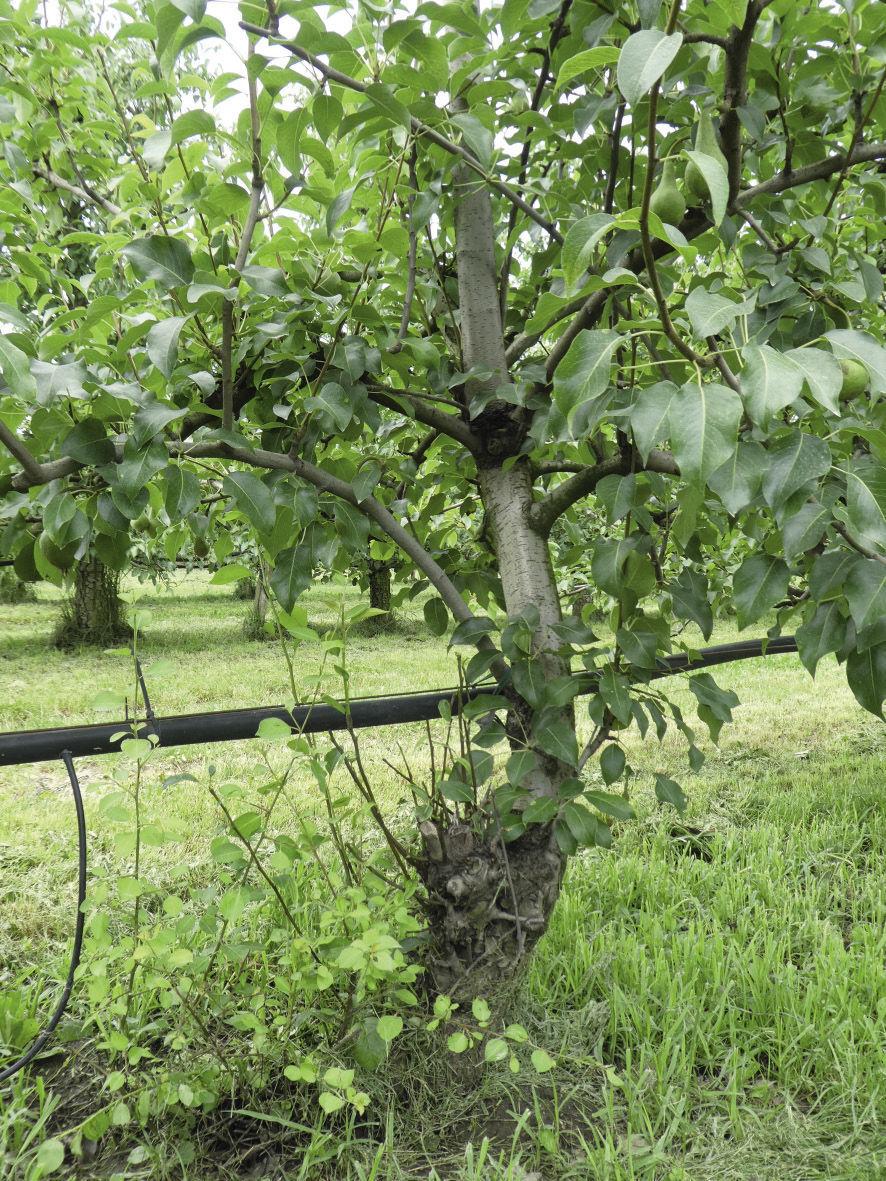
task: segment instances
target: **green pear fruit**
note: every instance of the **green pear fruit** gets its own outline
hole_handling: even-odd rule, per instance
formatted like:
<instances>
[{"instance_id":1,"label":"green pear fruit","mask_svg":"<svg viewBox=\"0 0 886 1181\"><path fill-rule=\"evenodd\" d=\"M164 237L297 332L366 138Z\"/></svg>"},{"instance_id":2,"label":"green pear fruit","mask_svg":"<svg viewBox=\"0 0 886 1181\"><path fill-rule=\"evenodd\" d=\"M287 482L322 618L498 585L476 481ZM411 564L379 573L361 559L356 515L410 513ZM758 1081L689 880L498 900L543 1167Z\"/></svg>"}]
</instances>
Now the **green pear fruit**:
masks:
<instances>
[{"instance_id":1,"label":"green pear fruit","mask_svg":"<svg viewBox=\"0 0 886 1181\"><path fill-rule=\"evenodd\" d=\"M194 553L196 557L202 559L208 556L210 547L205 538L199 537L194 539L193 546Z\"/></svg>"},{"instance_id":2,"label":"green pear fruit","mask_svg":"<svg viewBox=\"0 0 886 1181\"><path fill-rule=\"evenodd\" d=\"M718 140L710 116L701 112L696 133L694 149L718 161L727 172L727 162L719 146ZM685 186L694 196L703 201L709 199L709 189L702 173L691 160L686 169L684 180Z\"/></svg>"},{"instance_id":3,"label":"green pear fruit","mask_svg":"<svg viewBox=\"0 0 886 1181\"><path fill-rule=\"evenodd\" d=\"M866 366L859 361L848 359L840 360L840 365L843 375L843 381L840 393L840 398L847 399L855 397L865 392L869 383L869 375Z\"/></svg>"},{"instance_id":4,"label":"green pear fruit","mask_svg":"<svg viewBox=\"0 0 886 1181\"><path fill-rule=\"evenodd\" d=\"M676 183L675 161L668 159L664 162L662 174L658 185L652 194L650 201L650 211L658 216L662 222L675 226L679 225L686 213L686 202Z\"/></svg>"}]
</instances>

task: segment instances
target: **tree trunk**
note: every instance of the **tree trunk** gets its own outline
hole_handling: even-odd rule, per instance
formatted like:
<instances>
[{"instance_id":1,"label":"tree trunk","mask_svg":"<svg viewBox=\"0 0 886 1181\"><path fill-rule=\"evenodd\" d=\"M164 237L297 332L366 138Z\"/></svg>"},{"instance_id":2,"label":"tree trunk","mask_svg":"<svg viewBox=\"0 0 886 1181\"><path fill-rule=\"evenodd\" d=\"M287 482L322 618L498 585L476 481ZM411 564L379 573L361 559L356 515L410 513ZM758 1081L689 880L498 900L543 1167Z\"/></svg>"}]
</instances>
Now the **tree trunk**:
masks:
<instances>
[{"instance_id":1,"label":"tree trunk","mask_svg":"<svg viewBox=\"0 0 886 1181\"><path fill-rule=\"evenodd\" d=\"M544 932L558 896L566 859L555 841L552 822L529 824L519 837L506 843L489 797L467 825L456 818L445 831L430 821L421 827L425 854L421 873L427 889L431 943L426 962L433 989L457 996L490 995L517 977L528 953ZM524 429L519 409L493 398L475 420L487 453L478 460L480 490L496 555L507 613L511 619L532 607L539 613L532 659L541 662L546 680L568 673L554 628L562 618L547 540L531 526L532 478L528 465L518 458ZM456 234L462 342L466 370L476 366L492 371L492 377L468 382L468 397L487 397L508 380L501 323L491 205L488 189L464 172L456 183ZM524 782L528 801L557 795L560 784L575 772L535 747L538 768ZM510 729L512 747L533 746L534 712L528 703L514 693ZM561 711L574 724L571 709Z\"/></svg>"},{"instance_id":2,"label":"tree trunk","mask_svg":"<svg viewBox=\"0 0 886 1181\"><path fill-rule=\"evenodd\" d=\"M79 563L76 569L73 593L65 605L55 639L56 645L63 648L84 644L105 646L127 641L131 635L131 630L125 619L125 607L119 596L119 574L103 564L96 556L90 556Z\"/></svg>"},{"instance_id":3,"label":"tree trunk","mask_svg":"<svg viewBox=\"0 0 886 1181\"><path fill-rule=\"evenodd\" d=\"M391 568L388 563L369 558L367 562L370 603L371 607L390 614L391 610Z\"/></svg>"},{"instance_id":4,"label":"tree trunk","mask_svg":"<svg viewBox=\"0 0 886 1181\"><path fill-rule=\"evenodd\" d=\"M253 600L243 624L245 636L250 639L267 639L268 635L265 627L269 606L268 598L263 579L260 575L255 579Z\"/></svg>"},{"instance_id":5,"label":"tree trunk","mask_svg":"<svg viewBox=\"0 0 886 1181\"><path fill-rule=\"evenodd\" d=\"M14 570L10 568L0 568L0 603L13 605L36 601L36 594L32 585L19 579Z\"/></svg>"}]
</instances>

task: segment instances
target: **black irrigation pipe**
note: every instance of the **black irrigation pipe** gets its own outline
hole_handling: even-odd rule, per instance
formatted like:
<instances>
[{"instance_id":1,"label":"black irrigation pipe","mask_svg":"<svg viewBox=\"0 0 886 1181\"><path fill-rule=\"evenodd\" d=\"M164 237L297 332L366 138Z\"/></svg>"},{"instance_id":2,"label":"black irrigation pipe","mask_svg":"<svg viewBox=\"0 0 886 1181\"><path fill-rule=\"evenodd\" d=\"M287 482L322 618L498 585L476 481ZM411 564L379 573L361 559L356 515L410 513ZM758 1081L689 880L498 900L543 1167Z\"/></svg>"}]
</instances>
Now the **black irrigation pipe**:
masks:
<instances>
[{"instance_id":1,"label":"black irrigation pipe","mask_svg":"<svg viewBox=\"0 0 886 1181\"><path fill-rule=\"evenodd\" d=\"M213 712L149 718L138 730L142 737L156 736L158 746L170 747L255 738L261 721L276 717L305 734L354 729L439 719L441 704L446 703L454 713L467 701L481 693L493 691L491 686L479 686L464 690L450 689L402 695L356 698L350 702L350 724L341 710L326 704L256 707ZM0 733L0 767L59 759L66 750L75 758L118 752L122 739L132 734L132 721L116 722L60 728ZM683 653L662 658L657 669L648 674L649 680L750 658L797 652L794 636L785 636L769 640L746 640L702 649L692 655Z\"/></svg>"}]
</instances>

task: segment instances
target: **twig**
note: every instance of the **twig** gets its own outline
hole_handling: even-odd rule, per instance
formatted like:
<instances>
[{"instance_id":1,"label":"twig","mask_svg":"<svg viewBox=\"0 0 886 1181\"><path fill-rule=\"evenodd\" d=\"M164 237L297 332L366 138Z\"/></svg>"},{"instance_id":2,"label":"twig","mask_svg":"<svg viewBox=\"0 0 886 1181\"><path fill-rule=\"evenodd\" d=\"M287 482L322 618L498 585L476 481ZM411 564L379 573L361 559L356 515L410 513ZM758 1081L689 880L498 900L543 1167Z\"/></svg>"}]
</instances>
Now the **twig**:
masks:
<instances>
[{"instance_id":1,"label":"twig","mask_svg":"<svg viewBox=\"0 0 886 1181\"><path fill-rule=\"evenodd\" d=\"M409 178L410 190L408 200L408 231L409 241L407 282L401 321L396 339L389 352L395 354L401 351L408 331L416 284L417 242L417 233L414 222L414 203L418 185L416 174L416 149L414 143L409 162Z\"/></svg>"}]
</instances>

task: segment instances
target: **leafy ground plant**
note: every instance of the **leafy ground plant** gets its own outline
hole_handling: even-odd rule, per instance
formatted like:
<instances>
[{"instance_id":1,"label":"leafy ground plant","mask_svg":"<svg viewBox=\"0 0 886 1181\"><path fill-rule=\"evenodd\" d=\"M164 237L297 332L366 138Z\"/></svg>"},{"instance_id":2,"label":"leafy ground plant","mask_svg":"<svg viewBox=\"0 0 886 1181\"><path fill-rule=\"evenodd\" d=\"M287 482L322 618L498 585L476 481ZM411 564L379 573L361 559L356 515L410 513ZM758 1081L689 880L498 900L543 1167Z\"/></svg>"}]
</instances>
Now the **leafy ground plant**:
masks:
<instances>
[{"instance_id":1,"label":"leafy ground plant","mask_svg":"<svg viewBox=\"0 0 886 1181\"><path fill-rule=\"evenodd\" d=\"M22 579L66 585L93 558L122 573L137 552L216 559L233 580L245 575L233 536L247 533L289 636L303 629L301 598L317 578L368 561L395 562L399 596L421 599L428 626L464 650L466 681L497 687L427 795L421 875L434 902L424 963L439 992L467 1001L524 972L555 911L569 858L610 845L632 774L625 733L682 733L692 771L704 757L699 731L653 682L661 657L687 647L687 624L706 635L732 609L738 626L795 632L806 669L835 654L860 705L882 720L886 681L886 475L883 326L884 6L869 0L806 7L789 0L629 0L607 5L555 1L341 6L331 29L325 5L245 2L227 26L199 0L165 0L105 11L66 3L47 9L1 4L0 229L8 253L0 297L0 554ZM703 671L690 682L702 725L716 738L738 701ZM562 611L561 596L586 572L606 629ZM232 35L244 52L236 71L221 70L206 45ZM656 780L660 798L682 807L681 775L673 767ZM588 524L586 545L550 542L562 520ZM497 769L491 748L507 743L512 757Z\"/></svg>"},{"instance_id":2,"label":"leafy ground plant","mask_svg":"<svg viewBox=\"0 0 886 1181\"><path fill-rule=\"evenodd\" d=\"M419 933L413 895L390 873L392 856L334 748L281 732L235 748L166 752L135 745L107 762L81 764L92 837L89 943L71 1015L53 1055L1 1096L0 1125L6 1175L155 1178L516 1179L684 1180L875 1178L885 1165L879 1029L883 1011L882 890L886 845L879 795L886 755L881 727L858 712L834 664L823 663L815 689L783 658L723 675L750 702L694 782L685 817L655 802L653 772L674 774L682 753L673 739L656 752L629 736L634 822L613 821L617 842L574 858L559 911L503 1021L478 1002L428 1012L408 949ZM72 866L67 804L49 767L1 772L2 1036L10 1056L32 1036L64 960ZM188 708L199 684L213 686L207 706L229 704L238 685L257 701L280 689L280 653L239 637L240 604L201 581L131 604L147 673L165 710ZM128 653L57 655L49 647L54 605L5 608L0 623L17 656L2 664L4 725L61 722L72 675L132 696ZM406 727L362 735L361 756L395 836L405 840L411 829L409 787L386 763L400 744L416 779L430 774L428 739ZM447 683L456 671L443 643L418 634L411 656L358 633L348 638L344 658L354 693L386 687L379 675L421 659L430 683ZM327 635L341 609L321 589L307 596L307 635L295 661L301 695L334 691L342 639ZM45 689L5 691L40 665ZM218 630L195 638L190 622L196 612ZM364 609L348 587L344 608L356 618ZM163 675L162 660L193 681Z\"/></svg>"}]
</instances>

